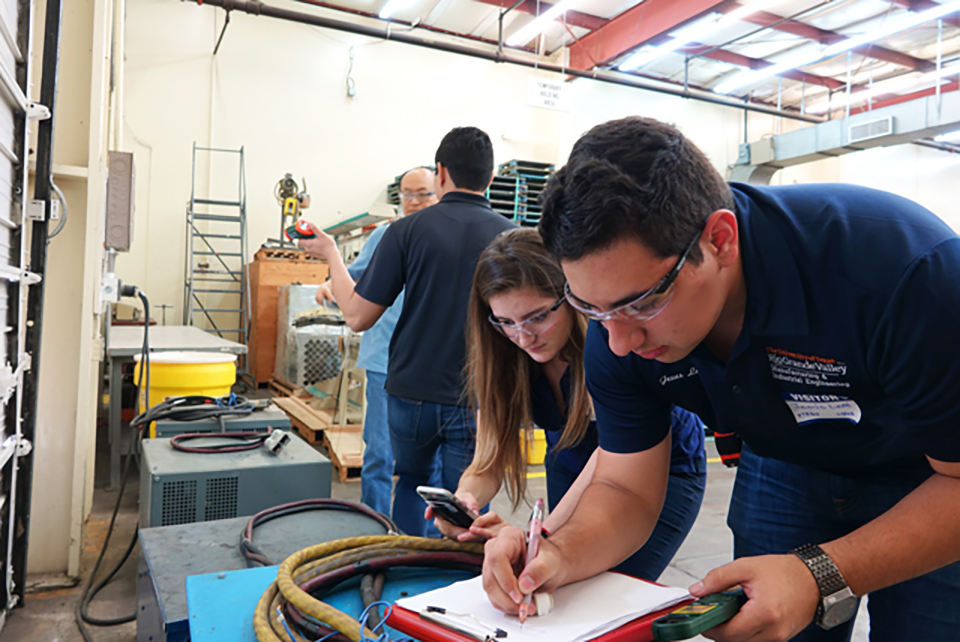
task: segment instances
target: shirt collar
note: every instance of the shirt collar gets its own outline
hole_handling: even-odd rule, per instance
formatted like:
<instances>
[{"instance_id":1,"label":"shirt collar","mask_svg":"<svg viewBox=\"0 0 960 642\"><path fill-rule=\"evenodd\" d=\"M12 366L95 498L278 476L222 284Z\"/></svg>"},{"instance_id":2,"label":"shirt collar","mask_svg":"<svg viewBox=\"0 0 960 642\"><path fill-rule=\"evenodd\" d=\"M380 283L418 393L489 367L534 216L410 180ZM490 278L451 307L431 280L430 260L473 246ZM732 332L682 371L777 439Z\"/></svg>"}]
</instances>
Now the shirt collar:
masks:
<instances>
[{"instance_id":1,"label":"shirt collar","mask_svg":"<svg viewBox=\"0 0 960 642\"><path fill-rule=\"evenodd\" d=\"M489 205L488 199L482 195L464 192L449 192L443 195L440 202L465 202L483 205Z\"/></svg>"},{"instance_id":2,"label":"shirt collar","mask_svg":"<svg viewBox=\"0 0 960 642\"><path fill-rule=\"evenodd\" d=\"M738 221L743 272L747 291L745 325L752 335L771 336L801 336L809 333L808 312L796 254L786 234L786 223L789 215L768 192L749 185L733 183L731 187L735 197Z\"/></svg>"}]
</instances>

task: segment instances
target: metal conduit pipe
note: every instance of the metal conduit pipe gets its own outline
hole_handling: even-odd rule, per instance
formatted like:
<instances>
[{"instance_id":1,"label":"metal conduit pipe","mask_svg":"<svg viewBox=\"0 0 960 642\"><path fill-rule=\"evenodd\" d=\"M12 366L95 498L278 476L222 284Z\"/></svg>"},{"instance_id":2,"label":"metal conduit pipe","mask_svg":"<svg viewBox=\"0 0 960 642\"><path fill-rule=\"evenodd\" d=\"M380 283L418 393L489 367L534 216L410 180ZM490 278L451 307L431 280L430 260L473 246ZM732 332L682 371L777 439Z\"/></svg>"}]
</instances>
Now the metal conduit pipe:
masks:
<instances>
[{"instance_id":1,"label":"metal conduit pipe","mask_svg":"<svg viewBox=\"0 0 960 642\"><path fill-rule=\"evenodd\" d=\"M386 39L446 52L470 56L499 63L506 63L541 69L567 75L656 92L769 115L816 123L825 122L825 118L784 111L710 93L660 86L627 76L597 69L587 71L567 68L555 64L510 57L496 51L487 51L455 43L435 40L410 32L392 30L389 23L384 27L365 25L270 6L251 0L183 0L194 1L199 5L217 6L227 11L239 11L252 15L260 15L382 39Z\"/></svg>"}]
</instances>

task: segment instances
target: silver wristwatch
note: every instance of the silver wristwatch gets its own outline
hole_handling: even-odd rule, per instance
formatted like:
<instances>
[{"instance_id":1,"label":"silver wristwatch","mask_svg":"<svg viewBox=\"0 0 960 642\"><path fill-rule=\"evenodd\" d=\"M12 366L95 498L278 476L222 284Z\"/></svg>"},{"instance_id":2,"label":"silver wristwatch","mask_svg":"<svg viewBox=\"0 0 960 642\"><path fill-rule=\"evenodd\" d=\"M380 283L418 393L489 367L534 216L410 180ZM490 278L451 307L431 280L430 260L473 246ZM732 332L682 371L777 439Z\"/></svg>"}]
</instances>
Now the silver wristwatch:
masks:
<instances>
[{"instance_id":1,"label":"silver wristwatch","mask_svg":"<svg viewBox=\"0 0 960 642\"><path fill-rule=\"evenodd\" d=\"M790 551L801 559L808 567L816 580L821 596L814 621L821 628L830 629L849 620L855 615L858 605L858 598L847 585L841 573L831 558L817 544L806 544Z\"/></svg>"}]
</instances>

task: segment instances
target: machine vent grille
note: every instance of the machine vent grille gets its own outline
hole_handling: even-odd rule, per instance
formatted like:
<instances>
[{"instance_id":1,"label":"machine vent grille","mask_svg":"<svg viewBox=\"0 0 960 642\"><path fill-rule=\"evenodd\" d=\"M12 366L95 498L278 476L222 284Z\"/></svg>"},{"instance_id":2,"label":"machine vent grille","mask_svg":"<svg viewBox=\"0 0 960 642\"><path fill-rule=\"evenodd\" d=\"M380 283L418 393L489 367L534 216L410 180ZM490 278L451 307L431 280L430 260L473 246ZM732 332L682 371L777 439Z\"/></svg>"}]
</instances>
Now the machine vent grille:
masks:
<instances>
[{"instance_id":1,"label":"machine vent grille","mask_svg":"<svg viewBox=\"0 0 960 642\"><path fill-rule=\"evenodd\" d=\"M207 480L204 515L204 521L234 518L238 516L238 476L214 478Z\"/></svg>"},{"instance_id":2,"label":"machine vent grille","mask_svg":"<svg viewBox=\"0 0 960 642\"><path fill-rule=\"evenodd\" d=\"M301 382L303 386L312 385L316 383L339 375L341 367L341 354L338 348L336 338L330 339L311 339L306 342L303 357L303 377Z\"/></svg>"},{"instance_id":3,"label":"machine vent grille","mask_svg":"<svg viewBox=\"0 0 960 642\"><path fill-rule=\"evenodd\" d=\"M197 480L181 480L177 481L163 482L162 489L161 526L186 524L196 522Z\"/></svg>"},{"instance_id":4,"label":"machine vent grille","mask_svg":"<svg viewBox=\"0 0 960 642\"><path fill-rule=\"evenodd\" d=\"M893 117L889 116L878 120L871 121L850 126L849 131L850 144L879 137L889 135L893 133Z\"/></svg>"}]
</instances>

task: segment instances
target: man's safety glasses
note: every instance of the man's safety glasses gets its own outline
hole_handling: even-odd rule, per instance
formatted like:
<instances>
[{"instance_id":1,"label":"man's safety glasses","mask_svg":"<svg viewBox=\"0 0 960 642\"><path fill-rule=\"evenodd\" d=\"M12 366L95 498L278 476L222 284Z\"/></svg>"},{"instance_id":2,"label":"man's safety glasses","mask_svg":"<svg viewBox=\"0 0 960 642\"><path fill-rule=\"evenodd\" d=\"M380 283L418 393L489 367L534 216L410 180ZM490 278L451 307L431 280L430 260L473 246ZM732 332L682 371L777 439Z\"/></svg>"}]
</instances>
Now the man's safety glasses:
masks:
<instances>
[{"instance_id":1,"label":"man's safety glasses","mask_svg":"<svg viewBox=\"0 0 960 642\"><path fill-rule=\"evenodd\" d=\"M565 284L565 297L568 303L576 310L591 320L603 322L613 319L619 319L633 321L646 321L652 319L662 312L672 299L675 290L672 286L691 252L698 242L703 230L702 225L694 237L679 258L675 266L657 284L634 300L605 312L600 311L575 296L569 288L569 283Z\"/></svg>"},{"instance_id":2,"label":"man's safety glasses","mask_svg":"<svg viewBox=\"0 0 960 642\"><path fill-rule=\"evenodd\" d=\"M532 337L537 335L551 328L557 321L558 315L554 314L560 307L566 299L562 297L546 311L517 323L507 323L499 321L491 313L488 318L489 322L504 335L511 339L516 339L521 332Z\"/></svg>"}]
</instances>

